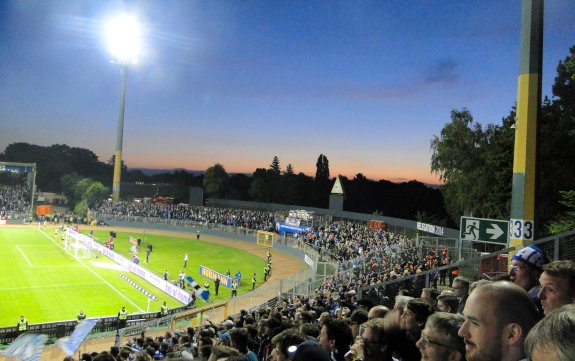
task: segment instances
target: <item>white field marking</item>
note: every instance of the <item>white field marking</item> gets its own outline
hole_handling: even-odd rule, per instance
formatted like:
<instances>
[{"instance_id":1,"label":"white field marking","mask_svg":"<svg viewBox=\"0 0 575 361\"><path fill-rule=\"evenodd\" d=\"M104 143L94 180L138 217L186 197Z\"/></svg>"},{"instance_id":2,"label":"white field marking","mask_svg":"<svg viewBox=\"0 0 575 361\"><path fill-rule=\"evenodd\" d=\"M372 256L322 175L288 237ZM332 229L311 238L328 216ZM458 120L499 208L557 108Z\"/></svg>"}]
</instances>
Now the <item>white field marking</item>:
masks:
<instances>
[{"instance_id":1,"label":"white field marking","mask_svg":"<svg viewBox=\"0 0 575 361\"><path fill-rule=\"evenodd\" d=\"M98 278L104 283L107 285L119 295L135 307L141 312L146 312L136 304L133 302L114 287L107 281L98 274L84 263L77 259L73 257L70 258L74 258L73 259L84 267ZM62 248L62 246L61 246L42 230L39 230L43 235L59 247Z\"/></svg>"},{"instance_id":2,"label":"white field marking","mask_svg":"<svg viewBox=\"0 0 575 361\"><path fill-rule=\"evenodd\" d=\"M17 244L16 247L21 254L24 258L29 266L29 267L33 268L34 267L29 260L25 254L22 250Z\"/></svg>"},{"instance_id":3,"label":"white field marking","mask_svg":"<svg viewBox=\"0 0 575 361\"><path fill-rule=\"evenodd\" d=\"M80 266L78 265L58 265L44 266L32 265L28 260L28 265L29 264L31 268L68 268L73 267L75 268ZM32 247L36 248L40 247L49 248L53 248L53 246L51 245L38 245L27 244L23 245L15 246L19 248L19 250L24 256L27 259L23 252L19 247Z\"/></svg>"},{"instance_id":4,"label":"white field marking","mask_svg":"<svg viewBox=\"0 0 575 361\"><path fill-rule=\"evenodd\" d=\"M34 286L26 287L22 287L4 288L0 288L0 292L3 291L23 290L32 289L46 288L63 287L71 287L91 285L99 285L104 284L101 282L95 282L91 283L80 283L70 284L48 285Z\"/></svg>"},{"instance_id":5,"label":"white field marking","mask_svg":"<svg viewBox=\"0 0 575 361\"><path fill-rule=\"evenodd\" d=\"M127 272L127 269L118 264L114 263L101 262L95 261L90 261L89 263L95 267L100 268L108 269L112 269L120 271L124 271Z\"/></svg>"}]
</instances>

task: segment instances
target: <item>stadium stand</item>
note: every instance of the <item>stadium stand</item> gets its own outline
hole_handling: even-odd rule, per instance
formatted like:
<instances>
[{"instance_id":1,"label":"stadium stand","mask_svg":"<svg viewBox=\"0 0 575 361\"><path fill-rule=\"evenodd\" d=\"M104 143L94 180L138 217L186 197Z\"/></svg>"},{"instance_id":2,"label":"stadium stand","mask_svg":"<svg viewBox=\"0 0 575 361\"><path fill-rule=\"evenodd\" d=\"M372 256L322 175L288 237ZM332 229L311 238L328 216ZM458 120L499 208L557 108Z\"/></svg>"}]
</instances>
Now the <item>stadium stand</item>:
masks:
<instances>
[{"instance_id":1,"label":"stadium stand","mask_svg":"<svg viewBox=\"0 0 575 361\"><path fill-rule=\"evenodd\" d=\"M350 315L355 310L363 308L367 310L374 305L386 305L392 310L398 295L418 297L424 287L431 287L450 292L450 285L448 281L441 282L441 277L454 271L473 280L498 277L507 274L507 254L514 250L507 249L475 259L453 261L450 249L421 250L415 239L383 230L374 230L363 224L346 220L330 220L313 231L284 242L299 247L303 245L314 250L324 258L336 263L337 271L308 293L300 293L290 290L270 299L265 303L236 313L221 322L214 323L208 319L198 326L179 329L172 326L161 336L147 336L144 331L126 341L122 347L113 347L96 355L82 355L82 359L91 359L100 355L109 354L117 359L188 359L192 357L207 360L212 352L220 355L223 350L219 344L229 345L242 355L251 351L261 360L270 360L272 352L288 353L279 340L286 335L281 332L318 337L322 325L318 320L341 319L351 322ZM187 220L192 220L206 224L219 224L256 230L272 228L276 216L270 212L173 205L156 205L121 202L117 204L103 203L94 213L98 215L105 215ZM567 234L547 238L536 242L552 259L575 259L575 231ZM114 330L116 317L101 320L94 333ZM129 315L128 326L135 326L157 316ZM42 332L56 332L56 324L32 325ZM0 330L0 341L8 340L17 330L11 327L8 334ZM66 335L71 332L76 321L69 321ZM400 358L403 351L400 346L393 349ZM178 314L181 310L170 310L170 315ZM404 354L402 359L408 360L410 355Z\"/></svg>"}]
</instances>

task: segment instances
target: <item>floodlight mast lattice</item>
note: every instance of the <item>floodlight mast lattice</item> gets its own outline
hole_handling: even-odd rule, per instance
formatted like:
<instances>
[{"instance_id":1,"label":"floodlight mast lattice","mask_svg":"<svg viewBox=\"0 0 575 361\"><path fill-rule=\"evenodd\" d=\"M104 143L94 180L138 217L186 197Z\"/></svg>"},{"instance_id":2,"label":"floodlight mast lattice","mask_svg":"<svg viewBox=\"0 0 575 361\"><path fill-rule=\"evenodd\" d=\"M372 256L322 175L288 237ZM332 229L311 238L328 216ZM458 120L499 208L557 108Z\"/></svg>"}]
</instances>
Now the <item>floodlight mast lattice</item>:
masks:
<instances>
[{"instance_id":1,"label":"floodlight mast lattice","mask_svg":"<svg viewBox=\"0 0 575 361\"><path fill-rule=\"evenodd\" d=\"M120 201L121 168L122 160L123 134L125 106L126 85L128 66L137 63L137 56L139 52L141 35L140 27L135 18L128 15L121 15L111 20L106 27L106 34L110 50L115 59L112 62L120 65L121 74L122 78L120 100L117 132L116 149L114 157L114 169L112 191L112 202Z\"/></svg>"}]
</instances>

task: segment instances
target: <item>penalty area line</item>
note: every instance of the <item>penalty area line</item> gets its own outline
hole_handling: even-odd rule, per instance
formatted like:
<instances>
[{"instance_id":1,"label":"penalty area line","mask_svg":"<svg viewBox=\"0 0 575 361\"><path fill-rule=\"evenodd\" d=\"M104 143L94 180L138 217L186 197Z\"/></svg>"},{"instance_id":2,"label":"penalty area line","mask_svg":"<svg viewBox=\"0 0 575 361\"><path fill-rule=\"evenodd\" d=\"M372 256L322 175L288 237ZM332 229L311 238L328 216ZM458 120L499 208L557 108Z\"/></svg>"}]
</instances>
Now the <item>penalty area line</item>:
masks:
<instances>
[{"instance_id":1,"label":"penalty area line","mask_svg":"<svg viewBox=\"0 0 575 361\"><path fill-rule=\"evenodd\" d=\"M34 267L29 260L25 254L22 250L17 244L16 247L21 254L22 255L29 266L29 267L33 268Z\"/></svg>"},{"instance_id":2,"label":"penalty area line","mask_svg":"<svg viewBox=\"0 0 575 361\"><path fill-rule=\"evenodd\" d=\"M131 300L124 295L106 280L89 267L86 264L75 258L74 259L95 276L101 280L101 281L107 285L119 295L135 307L141 312L146 312ZM61 248L61 246L42 230L39 231L47 238L59 247Z\"/></svg>"}]
</instances>

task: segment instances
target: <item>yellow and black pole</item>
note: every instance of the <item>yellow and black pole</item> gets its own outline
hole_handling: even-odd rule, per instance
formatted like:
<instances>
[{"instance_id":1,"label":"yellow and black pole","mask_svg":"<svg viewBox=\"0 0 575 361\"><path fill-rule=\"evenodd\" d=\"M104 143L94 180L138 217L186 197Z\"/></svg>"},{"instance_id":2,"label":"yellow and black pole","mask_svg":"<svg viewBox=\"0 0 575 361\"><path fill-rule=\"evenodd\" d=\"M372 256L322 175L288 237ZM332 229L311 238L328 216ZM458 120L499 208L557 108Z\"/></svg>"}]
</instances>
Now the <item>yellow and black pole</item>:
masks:
<instances>
[{"instance_id":1,"label":"yellow and black pole","mask_svg":"<svg viewBox=\"0 0 575 361\"><path fill-rule=\"evenodd\" d=\"M113 186L112 189L112 201L116 202L120 200L121 167L122 161L123 132L124 124L125 102L127 73L128 65L126 64L121 64L122 83L121 88L120 103L118 123L116 148L114 160Z\"/></svg>"},{"instance_id":2,"label":"yellow and black pole","mask_svg":"<svg viewBox=\"0 0 575 361\"><path fill-rule=\"evenodd\" d=\"M536 154L537 124L540 112L543 33L543 0L523 0L520 60L520 71L518 83L517 111L516 120L513 174L509 246L518 246L527 244L535 240L535 211L536 201L535 197L536 175Z\"/></svg>"}]
</instances>

